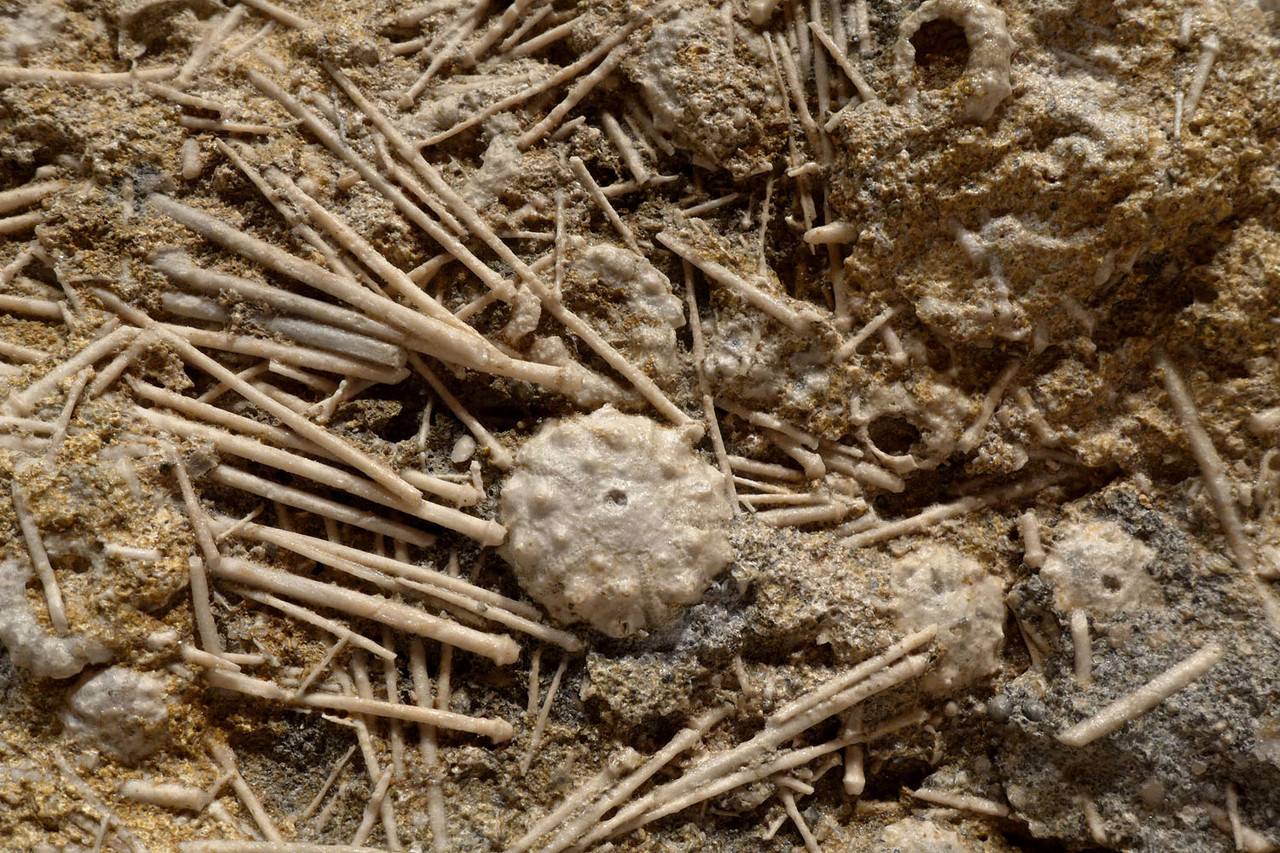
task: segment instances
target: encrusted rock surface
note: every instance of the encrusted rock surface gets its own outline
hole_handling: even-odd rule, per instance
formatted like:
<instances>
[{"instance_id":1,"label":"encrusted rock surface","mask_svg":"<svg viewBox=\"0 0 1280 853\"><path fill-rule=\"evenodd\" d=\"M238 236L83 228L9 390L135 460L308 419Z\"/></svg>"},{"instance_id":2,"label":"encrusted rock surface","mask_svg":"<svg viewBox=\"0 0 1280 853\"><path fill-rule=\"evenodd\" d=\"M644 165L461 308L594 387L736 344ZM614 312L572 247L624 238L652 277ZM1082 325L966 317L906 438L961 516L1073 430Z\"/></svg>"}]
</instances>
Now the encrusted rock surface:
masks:
<instances>
[{"instance_id":1,"label":"encrusted rock surface","mask_svg":"<svg viewBox=\"0 0 1280 853\"><path fill-rule=\"evenodd\" d=\"M0 3L0 848L35 852L257 850L249 839L426 851L561 850L610 842L623 851L1260 851L1280 849L1280 17L1275 0L838 0L568 0L467 3L8 0ZM594 796L660 752L666 763L609 800ZM572 808L520 840L567 799Z\"/></svg>"}]
</instances>

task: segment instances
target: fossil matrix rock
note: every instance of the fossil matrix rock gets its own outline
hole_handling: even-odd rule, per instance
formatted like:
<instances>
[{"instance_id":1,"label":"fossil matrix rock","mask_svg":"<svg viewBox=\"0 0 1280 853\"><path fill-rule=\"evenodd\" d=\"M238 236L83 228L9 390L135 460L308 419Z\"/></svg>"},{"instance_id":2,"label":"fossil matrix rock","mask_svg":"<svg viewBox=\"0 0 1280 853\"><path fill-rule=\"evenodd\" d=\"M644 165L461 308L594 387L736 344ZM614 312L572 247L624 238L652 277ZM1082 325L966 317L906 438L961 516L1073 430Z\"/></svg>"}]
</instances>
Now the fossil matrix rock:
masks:
<instances>
[{"instance_id":1,"label":"fossil matrix rock","mask_svg":"<svg viewBox=\"0 0 1280 853\"><path fill-rule=\"evenodd\" d=\"M373 850L666 853L1129 851L1274 851L1280 842L1280 135L1280 7L1272 0L275 0L0 0L0 848L55 853L242 853Z\"/></svg>"}]
</instances>

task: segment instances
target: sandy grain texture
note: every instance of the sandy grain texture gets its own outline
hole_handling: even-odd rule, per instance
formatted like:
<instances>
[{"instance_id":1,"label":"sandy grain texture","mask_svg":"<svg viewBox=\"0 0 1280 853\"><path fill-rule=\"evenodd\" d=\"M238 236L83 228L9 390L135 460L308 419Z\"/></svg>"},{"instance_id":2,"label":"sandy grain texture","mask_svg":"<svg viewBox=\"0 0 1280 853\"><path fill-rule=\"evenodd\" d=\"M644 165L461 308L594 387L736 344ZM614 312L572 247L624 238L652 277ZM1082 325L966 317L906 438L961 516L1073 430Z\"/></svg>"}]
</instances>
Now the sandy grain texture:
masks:
<instances>
[{"instance_id":1,"label":"sandy grain texture","mask_svg":"<svg viewBox=\"0 0 1280 853\"><path fill-rule=\"evenodd\" d=\"M422 3L8 0L0 15L0 849L41 851L816 851L1275 850L1280 844L1280 171L1280 11L1273 0L1052 0L665 0L432 0Z\"/></svg>"}]
</instances>

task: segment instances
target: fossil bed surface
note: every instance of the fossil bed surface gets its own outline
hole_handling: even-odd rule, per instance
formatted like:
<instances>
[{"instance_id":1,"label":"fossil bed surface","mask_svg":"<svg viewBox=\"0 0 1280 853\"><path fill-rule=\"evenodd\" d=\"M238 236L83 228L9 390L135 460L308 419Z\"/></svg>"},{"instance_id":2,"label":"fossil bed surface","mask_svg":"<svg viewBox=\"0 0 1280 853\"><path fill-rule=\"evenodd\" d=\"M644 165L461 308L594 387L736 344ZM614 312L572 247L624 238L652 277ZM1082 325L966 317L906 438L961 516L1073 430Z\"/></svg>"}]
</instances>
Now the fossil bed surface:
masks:
<instances>
[{"instance_id":1,"label":"fossil bed surface","mask_svg":"<svg viewBox=\"0 0 1280 853\"><path fill-rule=\"evenodd\" d=\"M0 0L0 850L33 851L613 850L618 851L1268 851L1280 840L1280 5L1259 0L432 0L426 3L179 0Z\"/></svg>"}]
</instances>

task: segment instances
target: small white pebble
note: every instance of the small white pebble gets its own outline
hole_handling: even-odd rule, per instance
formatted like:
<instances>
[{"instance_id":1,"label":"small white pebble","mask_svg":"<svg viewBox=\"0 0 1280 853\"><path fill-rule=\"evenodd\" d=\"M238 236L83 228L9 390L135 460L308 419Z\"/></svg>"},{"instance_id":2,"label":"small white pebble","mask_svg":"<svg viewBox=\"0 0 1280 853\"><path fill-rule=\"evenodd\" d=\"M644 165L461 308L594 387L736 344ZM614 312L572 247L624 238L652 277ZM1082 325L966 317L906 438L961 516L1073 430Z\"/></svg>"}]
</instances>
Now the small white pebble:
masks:
<instances>
[{"instance_id":1,"label":"small white pebble","mask_svg":"<svg viewBox=\"0 0 1280 853\"><path fill-rule=\"evenodd\" d=\"M453 448L450 455L451 462L460 465L469 461L474 454L477 446L475 439L469 435L463 435L458 439Z\"/></svg>"}]
</instances>

